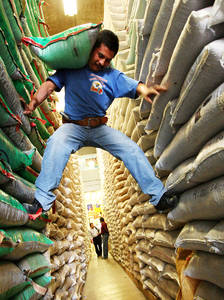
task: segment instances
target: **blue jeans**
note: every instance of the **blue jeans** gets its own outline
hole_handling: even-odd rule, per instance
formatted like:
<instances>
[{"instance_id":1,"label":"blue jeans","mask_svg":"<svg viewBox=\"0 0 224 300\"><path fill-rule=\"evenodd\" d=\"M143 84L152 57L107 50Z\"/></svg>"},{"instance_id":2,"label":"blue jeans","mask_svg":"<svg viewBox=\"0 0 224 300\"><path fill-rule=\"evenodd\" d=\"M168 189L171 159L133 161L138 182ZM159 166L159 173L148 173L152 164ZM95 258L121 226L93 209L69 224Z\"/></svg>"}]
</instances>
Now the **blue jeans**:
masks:
<instances>
[{"instance_id":1,"label":"blue jeans","mask_svg":"<svg viewBox=\"0 0 224 300\"><path fill-rule=\"evenodd\" d=\"M103 235L102 233L102 237L103 253L103 258L107 259L108 257L108 243L109 235L108 233L104 233Z\"/></svg>"},{"instance_id":2,"label":"blue jeans","mask_svg":"<svg viewBox=\"0 0 224 300\"><path fill-rule=\"evenodd\" d=\"M37 190L36 188L35 196L42 206L44 210L49 210L56 198L52 191L58 187L65 167L71 154L83 147L87 146L91 146L103 149L107 151L117 158L123 161L127 168L138 183L143 193L151 195L150 202L154 205L156 205L166 190L163 184L155 175L154 171L140 147L128 137L124 134L106 125L101 125L97 127L93 128L86 126L81 126L71 123L66 123L59 127L55 132L48 140L43 158L41 171L35 183Z\"/></svg>"}]
</instances>

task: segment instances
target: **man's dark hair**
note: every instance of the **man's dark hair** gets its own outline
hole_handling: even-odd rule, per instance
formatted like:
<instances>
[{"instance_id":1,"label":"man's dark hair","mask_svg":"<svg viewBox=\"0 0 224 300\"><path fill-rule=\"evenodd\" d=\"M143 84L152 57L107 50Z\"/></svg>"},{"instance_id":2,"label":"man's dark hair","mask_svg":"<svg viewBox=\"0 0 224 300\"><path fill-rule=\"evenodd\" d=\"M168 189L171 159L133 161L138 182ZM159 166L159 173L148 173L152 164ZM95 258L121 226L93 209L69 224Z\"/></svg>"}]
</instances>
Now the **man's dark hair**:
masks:
<instances>
[{"instance_id":1,"label":"man's dark hair","mask_svg":"<svg viewBox=\"0 0 224 300\"><path fill-rule=\"evenodd\" d=\"M104 218L102 217L100 217L100 222L104 222Z\"/></svg>"},{"instance_id":2,"label":"man's dark hair","mask_svg":"<svg viewBox=\"0 0 224 300\"><path fill-rule=\"evenodd\" d=\"M96 41L94 45L93 50L96 48L100 47L100 46L102 43L106 45L110 50L114 52L114 57L117 53L119 48L119 40L116 34L115 35L112 31L105 29L98 33Z\"/></svg>"}]
</instances>

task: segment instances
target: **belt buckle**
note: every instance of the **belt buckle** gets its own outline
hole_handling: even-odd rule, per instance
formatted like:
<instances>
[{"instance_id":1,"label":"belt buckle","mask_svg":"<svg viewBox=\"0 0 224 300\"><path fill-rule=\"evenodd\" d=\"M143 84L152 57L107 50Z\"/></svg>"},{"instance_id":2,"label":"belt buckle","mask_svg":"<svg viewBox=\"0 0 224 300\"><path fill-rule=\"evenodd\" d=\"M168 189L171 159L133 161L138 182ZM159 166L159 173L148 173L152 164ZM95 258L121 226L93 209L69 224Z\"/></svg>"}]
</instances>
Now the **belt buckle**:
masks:
<instances>
[{"instance_id":1,"label":"belt buckle","mask_svg":"<svg viewBox=\"0 0 224 300\"><path fill-rule=\"evenodd\" d=\"M95 127L99 125L99 122L98 123L96 126L91 125L91 121L94 120L95 121L100 121L98 119L94 118L88 118L88 122L87 123L89 127Z\"/></svg>"}]
</instances>

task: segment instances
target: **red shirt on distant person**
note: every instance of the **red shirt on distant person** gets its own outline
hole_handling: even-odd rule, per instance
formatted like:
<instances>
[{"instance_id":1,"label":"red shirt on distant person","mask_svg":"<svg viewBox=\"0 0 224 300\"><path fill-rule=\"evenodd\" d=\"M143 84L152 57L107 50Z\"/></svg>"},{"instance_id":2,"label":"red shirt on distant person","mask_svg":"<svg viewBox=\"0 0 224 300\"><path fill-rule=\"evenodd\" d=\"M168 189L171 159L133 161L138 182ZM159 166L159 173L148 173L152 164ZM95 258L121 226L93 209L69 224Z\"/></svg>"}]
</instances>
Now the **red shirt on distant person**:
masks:
<instances>
[{"instance_id":1,"label":"red shirt on distant person","mask_svg":"<svg viewBox=\"0 0 224 300\"><path fill-rule=\"evenodd\" d=\"M101 221L101 234L109 233L107 226L107 225L104 220L102 223Z\"/></svg>"}]
</instances>

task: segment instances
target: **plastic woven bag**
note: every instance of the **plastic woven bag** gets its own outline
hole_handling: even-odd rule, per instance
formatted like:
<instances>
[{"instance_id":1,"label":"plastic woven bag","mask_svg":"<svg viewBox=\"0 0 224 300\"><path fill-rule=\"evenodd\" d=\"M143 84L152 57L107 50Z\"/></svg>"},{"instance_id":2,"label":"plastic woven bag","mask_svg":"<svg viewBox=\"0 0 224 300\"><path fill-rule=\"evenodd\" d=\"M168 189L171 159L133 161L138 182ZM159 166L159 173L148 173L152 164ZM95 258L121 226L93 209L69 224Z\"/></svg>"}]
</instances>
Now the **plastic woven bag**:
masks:
<instances>
[{"instance_id":1,"label":"plastic woven bag","mask_svg":"<svg viewBox=\"0 0 224 300\"><path fill-rule=\"evenodd\" d=\"M88 23L89 24L80 25L66 30L60 33L45 38L37 37L26 37L22 39L22 42L27 45L30 45L31 51L35 54L52 69L69 68L80 68L86 65L92 48L96 40L97 34L101 27L102 23L98 24Z\"/></svg>"}]
</instances>

